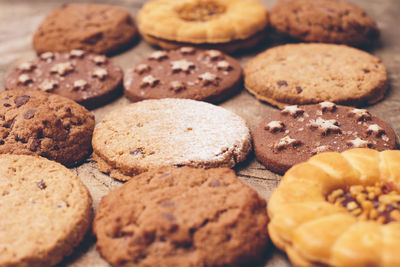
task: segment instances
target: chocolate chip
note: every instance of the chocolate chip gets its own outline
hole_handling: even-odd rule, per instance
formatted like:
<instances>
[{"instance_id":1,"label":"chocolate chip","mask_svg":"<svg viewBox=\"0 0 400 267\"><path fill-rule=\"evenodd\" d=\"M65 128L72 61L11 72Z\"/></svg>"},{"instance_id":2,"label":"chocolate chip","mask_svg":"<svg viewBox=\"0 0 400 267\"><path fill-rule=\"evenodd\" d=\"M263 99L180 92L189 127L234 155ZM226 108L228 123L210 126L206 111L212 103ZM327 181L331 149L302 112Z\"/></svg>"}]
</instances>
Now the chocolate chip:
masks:
<instances>
[{"instance_id":1,"label":"chocolate chip","mask_svg":"<svg viewBox=\"0 0 400 267\"><path fill-rule=\"evenodd\" d=\"M176 217L171 213L168 212L164 212L163 214L162 212L162 216L169 221L176 221Z\"/></svg>"},{"instance_id":2,"label":"chocolate chip","mask_svg":"<svg viewBox=\"0 0 400 267\"><path fill-rule=\"evenodd\" d=\"M37 187L42 190L43 190L47 188L47 186L43 180L41 180L41 181L36 183Z\"/></svg>"},{"instance_id":3,"label":"chocolate chip","mask_svg":"<svg viewBox=\"0 0 400 267\"><path fill-rule=\"evenodd\" d=\"M14 104L15 102L17 108L18 108L23 105L27 103L29 101L30 97L29 95L23 95L16 97L14 101Z\"/></svg>"},{"instance_id":4,"label":"chocolate chip","mask_svg":"<svg viewBox=\"0 0 400 267\"><path fill-rule=\"evenodd\" d=\"M298 94L302 93L303 89L299 86L296 86L296 90Z\"/></svg>"},{"instance_id":5,"label":"chocolate chip","mask_svg":"<svg viewBox=\"0 0 400 267\"><path fill-rule=\"evenodd\" d=\"M136 149L130 152L131 155L134 155L143 154L143 149L141 148L137 148L139 149Z\"/></svg>"},{"instance_id":6,"label":"chocolate chip","mask_svg":"<svg viewBox=\"0 0 400 267\"><path fill-rule=\"evenodd\" d=\"M36 139L34 139L31 143L29 149L31 150L29 151L36 152L38 147L40 147L41 141Z\"/></svg>"},{"instance_id":7,"label":"chocolate chip","mask_svg":"<svg viewBox=\"0 0 400 267\"><path fill-rule=\"evenodd\" d=\"M37 110L31 109L30 109L26 111L24 115L23 114L24 119L28 120L33 118L36 111Z\"/></svg>"},{"instance_id":8,"label":"chocolate chip","mask_svg":"<svg viewBox=\"0 0 400 267\"><path fill-rule=\"evenodd\" d=\"M365 73L369 73L371 71L368 69L363 69L364 74Z\"/></svg>"},{"instance_id":9,"label":"chocolate chip","mask_svg":"<svg viewBox=\"0 0 400 267\"><path fill-rule=\"evenodd\" d=\"M278 82L277 80L277 85L280 87L284 86L288 86L288 85L287 81L283 80L279 80Z\"/></svg>"},{"instance_id":10,"label":"chocolate chip","mask_svg":"<svg viewBox=\"0 0 400 267\"><path fill-rule=\"evenodd\" d=\"M5 143L5 141L4 140L0 140L0 145L4 145Z\"/></svg>"},{"instance_id":11,"label":"chocolate chip","mask_svg":"<svg viewBox=\"0 0 400 267\"><path fill-rule=\"evenodd\" d=\"M212 187L220 187L221 186L221 182L217 179L213 179L211 180L209 185Z\"/></svg>"},{"instance_id":12,"label":"chocolate chip","mask_svg":"<svg viewBox=\"0 0 400 267\"><path fill-rule=\"evenodd\" d=\"M176 203L170 200L166 200L164 201L159 204L159 205L163 207L173 207L177 204Z\"/></svg>"},{"instance_id":13,"label":"chocolate chip","mask_svg":"<svg viewBox=\"0 0 400 267\"><path fill-rule=\"evenodd\" d=\"M10 107L12 105L8 103L3 103L3 106L6 107Z\"/></svg>"}]
</instances>

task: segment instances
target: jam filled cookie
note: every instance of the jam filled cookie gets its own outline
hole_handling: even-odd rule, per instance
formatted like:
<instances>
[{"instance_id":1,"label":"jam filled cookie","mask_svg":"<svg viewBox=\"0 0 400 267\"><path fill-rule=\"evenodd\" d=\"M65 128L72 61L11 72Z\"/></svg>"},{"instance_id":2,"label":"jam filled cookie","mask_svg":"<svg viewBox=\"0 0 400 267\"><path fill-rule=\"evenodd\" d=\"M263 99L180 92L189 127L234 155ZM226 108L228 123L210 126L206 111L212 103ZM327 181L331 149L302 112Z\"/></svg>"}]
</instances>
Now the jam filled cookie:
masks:
<instances>
[{"instance_id":1,"label":"jam filled cookie","mask_svg":"<svg viewBox=\"0 0 400 267\"><path fill-rule=\"evenodd\" d=\"M92 142L94 151L93 155L101 172L109 173L111 177L121 180L127 180L144 171L162 166L187 166L208 168L215 167L232 167L237 163L243 161L251 150L251 140L250 133L243 119L228 110L208 103L186 99L167 98L156 100L146 100L123 107L109 113L102 122L96 125Z\"/></svg>"},{"instance_id":2,"label":"jam filled cookie","mask_svg":"<svg viewBox=\"0 0 400 267\"><path fill-rule=\"evenodd\" d=\"M301 40L312 42L339 43L358 46L370 45L379 38L379 30L374 20L370 18L362 8L346 2L334 0L280 0L271 11L270 20L273 27L284 33Z\"/></svg>"},{"instance_id":3,"label":"jam filled cookie","mask_svg":"<svg viewBox=\"0 0 400 267\"><path fill-rule=\"evenodd\" d=\"M268 214L271 220L268 228L271 239L276 246L285 251L295 266L400 266L400 236L400 151L389 150L380 152L371 149L359 148L345 151L340 154L335 152L322 153L310 158L307 162L296 165L287 172L278 187L272 195L268 205Z\"/></svg>"},{"instance_id":4,"label":"jam filled cookie","mask_svg":"<svg viewBox=\"0 0 400 267\"><path fill-rule=\"evenodd\" d=\"M125 95L132 101L137 101L154 98L185 98L215 102L219 102L229 97L242 88L242 69L238 61L217 50L201 50L191 47L183 47L177 50L161 51L154 52L143 61L136 65L125 77Z\"/></svg>"},{"instance_id":5,"label":"jam filled cookie","mask_svg":"<svg viewBox=\"0 0 400 267\"><path fill-rule=\"evenodd\" d=\"M35 33L33 39L33 44L34 48L38 54L50 51L53 52L65 52L74 49L80 49L97 53L104 53L108 54L118 52L133 43L137 36L138 32L133 19L128 12L115 6L99 4L73 3L64 6L55 10L45 18Z\"/></svg>"},{"instance_id":6,"label":"jam filled cookie","mask_svg":"<svg viewBox=\"0 0 400 267\"><path fill-rule=\"evenodd\" d=\"M350 148L365 147L372 148L380 151L392 149L396 149L396 135L390 126L382 120L371 114L366 110L337 105L330 102L323 102L314 105L296 106L287 106L282 111L274 113L262 122L253 133L255 153L258 160L269 169L275 172L282 174L292 166L298 163L305 161L312 156L321 152L330 151L341 152Z\"/></svg>"},{"instance_id":7,"label":"jam filled cookie","mask_svg":"<svg viewBox=\"0 0 400 267\"><path fill-rule=\"evenodd\" d=\"M312 104L327 101L348 105L363 105L375 103L382 99L387 88L387 75L385 67L379 59L372 55L360 50L343 45L327 44L291 44L270 48L249 61L244 69L245 88L259 99L281 108L289 104Z\"/></svg>"},{"instance_id":8,"label":"jam filled cookie","mask_svg":"<svg viewBox=\"0 0 400 267\"><path fill-rule=\"evenodd\" d=\"M22 63L9 73L5 80L5 86L6 90L11 89L36 90L57 94L69 98L90 109L100 106L114 99L121 94L123 73L121 69L114 64L112 60L103 55L89 53L82 50L72 50L67 53L59 53L47 52L42 54L35 60Z\"/></svg>"},{"instance_id":9,"label":"jam filled cookie","mask_svg":"<svg viewBox=\"0 0 400 267\"><path fill-rule=\"evenodd\" d=\"M69 255L82 239L91 225L92 209L92 201L88 191L85 186L76 175L61 165L43 158L23 155L0 155L0 256L0 266L53 266L61 261L63 257Z\"/></svg>"},{"instance_id":10,"label":"jam filled cookie","mask_svg":"<svg viewBox=\"0 0 400 267\"><path fill-rule=\"evenodd\" d=\"M67 166L73 166L83 161L91 153L91 142L94 125L94 117L88 110L71 100L57 95L36 91L11 90L0 92L0 154L17 154L38 155L61 163Z\"/></svg>"},{"instance_id":11,"label":"jam filled cookie","mask_svg":"<svg viewBox=\"0 0 400 267\"><path fill-rule=\"evenodd\" d=\"M114 266L221 266L247 266L261 259L268 241L267 232L266 202L254 190L241 183L232 170L225 168L218 168L205 170L186 167L176 168L167 167L141 174L104 197L100 203L98 212L94 221L94 232L97 237L97 247L103 257Z\"/></svg>"},{"instance_id":12,"label":"jam filled cookie","mask_svg":"<svg viewBox=\"0 0 400 267\"><path fill-rule=\"evenodd\" d=\"M186 0L182 1L170 0L157 0L146 3L139 12L138 19L138 24L139 30L146 41L151 44L159 46L165 49L171 49L183 46L188 46L195 45L204 48L212 48L221 50L227 52L234 52L235 50L244 49L254 46L265 37L265 29L268 22L267 9L257 0Z\"/></svg>"}]
</instances>

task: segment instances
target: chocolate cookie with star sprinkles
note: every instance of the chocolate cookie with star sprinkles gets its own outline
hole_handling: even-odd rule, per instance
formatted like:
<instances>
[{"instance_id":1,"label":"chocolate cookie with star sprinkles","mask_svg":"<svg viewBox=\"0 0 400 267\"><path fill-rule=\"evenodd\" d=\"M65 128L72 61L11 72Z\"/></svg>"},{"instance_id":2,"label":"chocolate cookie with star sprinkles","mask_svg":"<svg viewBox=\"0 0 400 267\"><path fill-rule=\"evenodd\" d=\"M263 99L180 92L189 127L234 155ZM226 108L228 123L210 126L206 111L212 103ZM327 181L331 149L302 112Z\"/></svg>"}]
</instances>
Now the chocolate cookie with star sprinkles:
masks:
<instances>
[{"instance_id":1,"label":"chocolate cookie with star sprinkles","mask_svg":"<svg viewBox=\"0 0 400 267\"><path fill-rule=\"evenodd\" d=\"M183 47L178 49L169 51L163 50L155 51L126 74L125 79L125 96L133 102L147 99L174 98L184 98L207 101L214 103L220 102L228 98L237 92L242 87L242 69L238 61L231 57L217 50L202 50L191 47Z\"/></svg>"},{"instance_id":2,"label":"chocolate cookie with star sprinkles","mask_svg":"<svg viewBox=\"0 0 400 267\"><path fill-rule=\"evenodd\" d=\"M35 90L58 94L65 97L69 98L90 109L98 107L114 99L122 93L122 83L123 73L120 67L114 64L112 60L103 55L90 53L80 50L72 50L67 53L59 53L47 52L42 54L32 61L23 62L9 73L5 80L5 86L6 90L12 89Z\"/></svg>"},{"instance_id":3,"label":"chocolate cookie with star sprinkles","mask_svg":"<svg viewBox=\"0 0 400 267\"><path fill-rule=\"evenodd\" d=\"M253 136L255 152L257 159L270 170L282 174L288 170L291 166L307 160L312 156L319 153L329 151L340 152L352 148L372 148L379 151L387 150L396 148L396 137L395 133L388 123L377 117L371 114L366 109L360 109L338 105L330 102L322 102L318 104L299 106L296 105L288 106L282 110L273 114L264 120L256 129Z\"/></svg>"}]
</instances>

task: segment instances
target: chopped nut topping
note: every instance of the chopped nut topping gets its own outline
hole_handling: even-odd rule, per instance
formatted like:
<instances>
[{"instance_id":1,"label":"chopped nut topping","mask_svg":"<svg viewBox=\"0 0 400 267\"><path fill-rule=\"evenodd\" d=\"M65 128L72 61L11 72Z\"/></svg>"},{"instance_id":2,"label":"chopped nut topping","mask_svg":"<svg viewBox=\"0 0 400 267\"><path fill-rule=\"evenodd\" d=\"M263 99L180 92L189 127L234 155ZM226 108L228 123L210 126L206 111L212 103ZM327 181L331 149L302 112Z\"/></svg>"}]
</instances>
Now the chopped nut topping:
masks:
<instances>
[{"instance_id":1,"label":"chopped nut topping","mask_svg":"<svg viewBox=\"0 0 400 267\"><path fill-rule=\"evenodd\" d=\"M335 133L339 133L341 132L338 121L337 121L333 119L329 120L325 120L320 117L315 120L311 119L309 124L308 125L312 128L318 128L324 136L332 132Z\"/></svg>"},{"instance_id":2,"label":"chopped nut topping","mask_svg":"<svg viewBox=\"0 0 400 267\"><path fill-rule=\"evenodd\" d=\"M82 58L85 53L85 51L77 49L74 49L70 51L70 58Z\"/></svg>"},{"instance_id":3,"label":"chopped nut topping","mask_svg":"<svg viewBox=\"0 0 400 267\"><path fill-rule=\"evenodd\" d=\"M367 129L367 134L369 135L374 134L378 137L384 134L385 132L385 130L383 128L376 124L371 124L373 125L369 125Z\"/></svg>"},{"instance_id":4,"label":"chopped nut topping","mask_svg":"<svg viewBox=\"0 0 400 267\"><path fill-rule=\"evenodd\" d=\"M57 73L61 76L63 76L70 72L74 70L74 67L71 62L64 62L66 63L61 63L57 64L51 68L51 73Z\"/></svg>"},{"instance_id":5,"label":"chopped nut topping","mask_svg":"<svg viewBox=\"0 0 400 267\"><path fill-rule=\"evenodd\" d=\"M107 57L103 55L99 55L95 56L92 58L93 62L97 65L99 65L103 64L107 62Z\"/></svg>"},{"instance_id":6,"label":"chopped nut topping","mask_svg":"<svg viewBox=\"0 0 400 267\"><path fill-rule=\"evenodd\" d=\"M207 72L200 75L199 74L199 78L202 82L203 80L203 85L213 84L214 85L218 85L219 83L219 77L209 72Z\"/></svg>"},{"instance_id":7,"label":"chopped nut topping","mask_svg":"<svg viewBox=\"0 0 400 267\"><path fill-rule=\"evenodd\" d=\"M41 60L42 59L48 61L46 62L51 62L54 57L54 54L51 52L46 52L40 55Z\"/></svg>"},{"instance_id":8,"label":"chopped nut topping","mask_svg":"<svg viewBox=\"0 0 400 267\"><path fill-rule=\"evenodd\" d=\"M281 110L281 114L288 114L294 117L295 118L300 115L304 113L304 110L300 108L296 105L290 105L292 106L287 106L283 109Z\"/></svg>"},{"instance_id":9,"label":"chopped nut topping","mask_svg":"<svg viewBox=\"0 0 400 267\"><path fill-rule=\"evenodd\" d=\"M222 61L218 61L217 65L217 69L221 70L228 71L232 70L232 66L230 65L228 61L224 60Z\"/></svg>"},{"instance_id":10,"label":"chopped nut topping","mask_svg":"<svg viewBox=\"0 0 400 267\"><path fill-rule=\"evenodd\" d=\"M73 88L75 90L82 90L86 89L86 88L88 84L85 80L81 79L79 80L74 81Z\"/></svg>"},{"instance_id":11,"label":"chopped nut topping","mask_svg":"<svg viewBox=\"0 0 400 267\"><path fill-rule=\"evenodd\" d=\"M171 63L172 70L175 72L179 72L182 71L188 73L190 72L190 70L195 68L195 64L192 62L188 61L184 59L183 60L173 61Z\"/></svg>"},{"instance_id":12,"label":"chopped nut topping","mask_svg":"<svg viewBox=\"0 0 400 267\"><path fill-rule=\"evenodd\" d=\"M350 113L349 116L353 116L359 121L366 121L371 119L371 114L365 109L358 109L354 108Z\"/></svg>"},{"instance_id":13,"label":"chopped nut topping","mask_svg":"<svg viewBox=\"0 0 400 267\"><path fill-rule=\"evenodd\" d=\"M358 137L357 138L353 140L349 140L346 144L356 148L364 148L371 147L372 144L369 141L363 140Z\"/></svg>"},{"instance_id":14,"label":"chopped nut topping","mask_svg":"<svg viewBox=\"0 0 400 267\"><path fill-rule=\"evenodd\" d=\"M332 112L336 110L336 105L335 103L324 101L326 102L323 102L319 103L320 106L323 112L329 111Z\"/></svg>"},{"instance_id":15,"label":"chopped nut topping","mask_svg":"<svg viewBox=\"0 0 400 267\"><path fill-rule=\"evenodd\" d=\"M18 69L24 72L31 72L35 67L36 69L36 65L31 62L25 62L21 63L18 67Z\"/></svg>"},{"instance_id":16,"label":"chopped nut topping","mask_svg":"<svg viewBox=\"0 0 400 267\"><path fill-rule=\"evenodd\" d=\"M209 57L210 57L211 60L216 60L223 59L223 55L222 52L221 52L217 50L208 50L204 53Z\"/></svg>"},{"instance_id":17,"label":"chopped nut topping","mask_svg":"<svg viewBox=\"0 0 400 267\"><path fill-rule=\"evenodd\" d=\"M108 71L106 69L102 68L97 68L93 71L92 76L100 79L101 80L105 79L108 74Z\"/></svg>"},{"instance_id":18,"label":"chopped nut topping","mask_svg":"<svg viewBox=\"0 0 400 267\"><path fill-rule=\"evenodd\" d=\"M273 133L280 131L283 131L285 126L283 122L279 121L272 121L270 122L269 122L265 128L265 130L267 130Z\"/></svg>"},{"instance_id":19,"label":"chopped nut topping","mask_svg":"<svg viewBox=\"0 0 400 267\"><path fill-rule=\"evenodd\" d=\"M185 90L186 88L185 83L180 81L172 81L170 84L170 89L174 91L174 92L178 92L182 90Z\"/></svg>"},{"instance_id":20,"label":"chopped nut topping","mask_svg":"<svg viewBox=\"0 0 400 267\"><path fill-rule=\"evenodd\" d=\"M140 65L136 66L134 71L139 74L142 74L147 72L151 70L151 67L149 65L145 64L138 64Z\"/></svg>"},{"instance_id":21,"label":"chopped nut topping","mask_svg":"<svg viewBox=\"0 0 400 267\"><path fill-rule=\"evenodd\" d=\"M373 220L383 224L400 221L400 194L395 190L393 184L379 182L372 186L355 185L351 186L347 189L342 189L340 188L332 191L327 197L327 201L337 206L343 207L356 217L362 220Z\"/></svg>"},{"instance_id":22,"label":"chopped nut topping","mask_svg":"<svg viewBox=\"0 0 400 267\"><path fill-rule=\"evenodd\" d=\"M290 136L286 136L282 138L281 138L279 142L274 145L274 148L281 150L286 148L290 146L294 146L293 147L300 145L302 142L298 140L288 137Z\"/></svg>"},{"instance_id":23,"label":"chopped nut topping","mask_svg":"<svg viewBox=\"0 0 400 267\"><path fill-rule=\"evenodd\" d=\"M151 86L152 87L156 86L159 82L160 80L155 78L155 77L151 75L148 75L143 78L141 83L140 86L143 87Z\"/></svg>"},{"instance_id":24,"label":"chopped nut topping","mask_svg":"<svg viewBox=\"0 0 400 267\"><path fill-rule=\"evenodd\" d=\"M168 58L167 52L165 51L159 50L161 51L156 51L152 53L149 57L150 60L154 60L161 61Z\"/></svg>"},{"instance_id":25,"label":"chopped nut topping","mask_svg":"<svg viewBox=\"0 0 400 267\"><path fill-rule=\"evenodd\" d=\"M29 75L25 74L21 74L18 78L18 83L25 85L29 84L29 83L33 82L33 80Z\"/></svg>"},{"instance_id":26,"label":"chopped nut topping","mask_svg":"<svg viewBox=\"0 0 400 267\"><path fill-rule=\"evenodd\" d=\"M195 52L195 48L193 47L181 47L180 50L181 53L185 55L186 54L194 54Z\"/></svg>"},{"instance_id":27,"label":"chopped nut topping","mask_svg":"<svg viewBox=\"0 0 400 267\"><path fill-rule=\"evenodd\" d=\"M58 82L53 80L45 80L38 86L42 91L49 92L53 90L58 86Z\"/></svg>"}]
</instances>

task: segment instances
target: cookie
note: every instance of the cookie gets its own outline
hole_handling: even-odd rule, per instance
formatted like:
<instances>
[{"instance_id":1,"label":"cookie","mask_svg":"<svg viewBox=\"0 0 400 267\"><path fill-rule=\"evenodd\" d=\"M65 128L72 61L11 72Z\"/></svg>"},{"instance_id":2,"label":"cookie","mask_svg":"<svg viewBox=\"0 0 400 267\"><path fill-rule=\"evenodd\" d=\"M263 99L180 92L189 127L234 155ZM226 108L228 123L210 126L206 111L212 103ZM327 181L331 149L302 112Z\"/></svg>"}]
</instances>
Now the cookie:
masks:
<instances>
[{"instance_id":1,"label":"cookie","mask_svg":"<svg viewBox=\"0 0 400 267\"><path fill-rule=\"evenodd\" d=\"M365 147L372 148L380 151L392 149L396 149L396 136L393 130L386 122L371 114L366 110L337 105L330 102L322 102L318 104L302 106L288 106L281 111L273 114L263 121L255 130L253 136L255 153L258 160L269 169L275 172L282 174L294 165L305 161L312 156L319 153L327 151L332 151L341 152L350 148Z\"/></svg>"},{"instance_id":2,"label":"cookie","mask_svg":"<svg viewBox=\"0 0 400 267\"><path fill-rule=\"evenodd\" d=\"M38 91L10 90L0 92L0 154L8 153L13 154L38 155L58 162L69 167L82 162L91 153L91 142L94 126L94 116L86 109L73 101L63 97L56 95Z\"/></svg>"},{"instance_id":3,"label":"cookie","mask_svg":"<svg viewBox=\"0 0 400 267\"><path fill-rule=\"evenodd\" d=\"M109 173L111 177L121 180L127 180L142 172L163 166L187 166L207 168L216 167L232 167L237 163L243 161L251 150L251 139L249 131L244 120L235 114L218 106L195 100L166 98L157 100L146 100L125 106L109 113L95 128L92 143L94 152L93 156L100 171Z\"/></svg>"},{"instance_id":4,"label":"cookie","mask_svg":"<svg viewBox=\"0 0 400 267\"><path fill-rule=\"evenodd\" d=\"M313 104L326 101L347 105L359 106L376 103L383 98L387 88L387 75L385 67L379 59L363 51L343 45L327 44L312 44L291 44L279 46L269 49L258 55L247 63L244 69L245 88L257 98L280 108L292 104Z\"/></svg>"},{"instance_id":5,"label":"cookie","mask_svg":"<svg viewBox=\"0 0 400 267\"><path fill-rule=\"evenodd\" d=\"M90 53L80 50L71 50L70 52L64 53L57 53L47 52L42 54L35 60L24 62L11 71L5 79L5 89L39 90L60 95L69 98L90 109L98 107L114 99L122 93L122 82L123 74L121 69L110 59L102 55Z\"/></svg>"},{"instance_id":6,"label":"cookie","mask_svg":"<svg viewBox=\"0 0 400 267\"><path fill-rule=\"evenodd\" d=\"M185 98L215 102L219 102L229 97L241 89L242 85L242 69L238 61L217 50L201 50L191 47L182 47L181 49L165 51L162 50L154 52L144 60L137 64L133 69L129 71L124 80L125 82L124 93L126 97L132 101L138 101L146 99L173 98Z\"/></svg>"},{"instance_id":7,"label":"cookie","mask_svg":"<svg viewBox=\"0 0 400 267\"><path fill-rule=\"evenodd\" d=\"M366 14L365 10L355 5L343 1L331 0L280 0L271 11L270 18L271 26L275 28L279 31L297 39L310 42L338 43L359 46L368 46L375 42L379 37L379 30L375 21Z\"/></svg>"},{"instance_id":8,"label":"cookie","mask_svg":"<svg viewBox=\"0 0 400 267\"><path fill-rule=\"evenodd\" d=\"M131 45L137 37L138 32L132 17L128 12L115 6L99 4L75 3L67 4L60 8L53 10L44 20L36 31L33 38L33 44L34 48L38 54L46 52L66 52L75 49L80 49L102 54L104 53L109 54L117 52Z\"/></svg>"},{"instance_id":9,"label":"cookie","mask_svg":"<svg viewBox=\"0 0 400 267\"><path fill-rule=\"evenodd\" d=\"M268 204L268 214L271 220L268 228L271 239L276 246L285 251L295 266L396 266L400 264L399 256L400 235L400 214L399 173L400 152L392 150L380 152L370 149L361 148L344 151L340 154L335 152L322 153L313 157L308 161L295 166L286 173L277 189L273 193Z\"/></svg>"},{"instance_id":10,"label":"cookie","mask_svg":"<svg viewBox=\"0 0 400 267\"><path fill-rule=\"evenodd\" d=\"M0 240L0 266L52 266L61 261L63 257L69 255L82 239L90 227L92 212L92 201L88 191L85 186L76 175L61 165L43 158L23 155L0 155Z\"/></svg>"},{"instance_id":11,"label":"cookie","mask_svg":"<svg viewBox=\"0 0 400 267\"><path fill-rule=\"evenodd\" d=\"M216 49L231 53L237 50L249 48L255 45L265 37L265 29L268 23L268 17L266 8L257 0L187 0L183 1L167 0L157 0L146 3L139 12L138 17L138 28L145 40L154 45L160 46L165 49L172 49L184 46L196 46L207 49Z\"/></svg>"},{"instance_id":12,"label":"cookie","mask_svg":"<svg viewBox=\"0 0 400 267\"><path fill-rule=\"evenodd\" d=\"M177 168L167 167L162 169L154 170L141 174L103 198L94 222L94 232L97 237L97 247L101 255L114 266L159 266L161 261L163 266L247 266L261 258L265 250L268 239L267 234L267 218L264 200L252 189L241 183L232 170L225 168L217 168L205 170L187 167Z\"/></svg>"}]
</instances>

